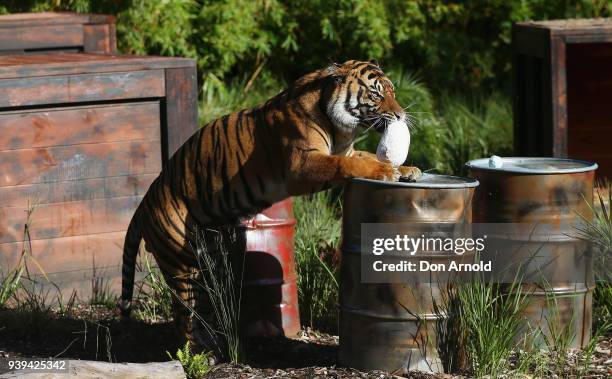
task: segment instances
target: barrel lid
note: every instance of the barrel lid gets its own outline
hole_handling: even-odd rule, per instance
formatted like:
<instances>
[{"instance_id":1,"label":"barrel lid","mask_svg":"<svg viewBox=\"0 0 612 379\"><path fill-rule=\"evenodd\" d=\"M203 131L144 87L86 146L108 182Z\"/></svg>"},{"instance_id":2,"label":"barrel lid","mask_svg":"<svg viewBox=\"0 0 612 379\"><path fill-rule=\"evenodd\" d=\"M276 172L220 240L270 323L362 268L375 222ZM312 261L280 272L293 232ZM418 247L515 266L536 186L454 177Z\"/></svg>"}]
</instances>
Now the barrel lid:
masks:
<instances>
[{"instance_id":1,"label":"barrel lid","mask_svg":"<svg viewBox=\"0 0 612 379\"><path fill-rule=\"evenodd\" d=\"M532 157L505 157L501 159L504 164L500 167L489 167L489 158L478 159L467 162L466 165L469 169L491 171L531 174L565 174L585 172L597 169L598 165L595 163L580 160L560 158Z\"/></svg>"},{"instance_id":2,"label":"barrel lid","mask_svg":"<svg viewBox=\"0 0 612 379\"><path fill-rule=\"evenodd\" d=\"M457 188L470 188L477 187L479 184L478 180L474 179L455 176L423 173L420 178L415 181L409 182L392 182L369 179L357 178L353 178L352 181L358 183L365 183L391 187L422 188L450 189Z\"/></svg>"}]
</instances>

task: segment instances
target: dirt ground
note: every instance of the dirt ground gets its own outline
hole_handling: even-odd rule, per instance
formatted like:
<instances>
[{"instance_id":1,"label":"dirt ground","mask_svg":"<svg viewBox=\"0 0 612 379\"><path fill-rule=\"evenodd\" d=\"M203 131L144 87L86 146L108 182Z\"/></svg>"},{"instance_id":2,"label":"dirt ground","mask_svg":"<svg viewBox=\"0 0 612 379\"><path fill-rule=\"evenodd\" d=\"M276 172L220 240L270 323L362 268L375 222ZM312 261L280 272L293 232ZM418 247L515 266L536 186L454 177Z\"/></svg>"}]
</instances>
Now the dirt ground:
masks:
<instances>
[{"instance_id":1,"label":"dirt ground","mask_svg":"<svg viewBox=\"0 0 612 379\"><path fill-rule=\"evenodd\" d=\"M89 305L75 307L69 315L62 315L55 311L42 314L17 312L13 310L0 309L0 360L17 357L49 357L124 362L149 362L169 360L167 352L176 352L178 345L171 322L148 323L133 320L126 324L121 322L117 311ZM219 364L205 378L277 378L281 377L304 378L399 378L384 372L363 372L337 366L338 337L308 329L303 331L298 339L277 338L273 339L258 339L248 341L246 363L242 365ZM603 378L612 377L612 338L599 343L594 353L591 378ZM406 377L413 378L458 378L461 376L437 375L415 372Z\"/></svg>"}]
</instances>

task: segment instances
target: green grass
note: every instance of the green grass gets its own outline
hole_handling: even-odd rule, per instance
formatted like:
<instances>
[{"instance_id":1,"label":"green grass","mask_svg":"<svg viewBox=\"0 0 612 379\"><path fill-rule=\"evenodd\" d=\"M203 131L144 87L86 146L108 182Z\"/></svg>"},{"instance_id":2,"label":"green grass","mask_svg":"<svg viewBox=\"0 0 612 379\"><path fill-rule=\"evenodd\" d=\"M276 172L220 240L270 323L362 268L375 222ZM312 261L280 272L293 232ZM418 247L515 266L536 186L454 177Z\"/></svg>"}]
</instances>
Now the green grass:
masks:
<instances>
[{"instance_id":1,"label":"green grass","mask_svg":"<svg viewBox=\"0 0 612 379\"><path fill-rule=\"evenodd\" d=\"M593 313L594 329L597 334L600 330L604 330L606 334L610 332L610 325L612 321L612 272L609 265L612 261L612 208L612 182L601 183L596 190L595 203L592 207L589 203L590 215L579 215L583 223L576 227L578 235L578 237L592 243L594 249L595 257L594 262L596 286L593 296Z\"/></svg>"},{"instance_id":2,"label":"green grass","mask_svg":"<svg viewBox=\"0 0 612 379\"><path fill-rule=\"evenodd\" d=\"M166 283L160 270L152 264L150 254L145 254L140 264L145 274L144 278L137 283L137 287L135 315L138 319L153 322L172 318L172 292Z\"/></svg>"},{"instance_id":3,"label":"green grass","mask_svg":"<svg viewBox=\"0 0 612 379\"><path fill-rule=\"evenodd\" d=\"M340 238L341 222L339 216L340 208L338 200L334 200L331 192L327 191L304 197L294 198L294 213L296 217L295 255L298 275L299 304L302 322L312 327L327 329L335 325L336 317L336 305L338 293L337 268L333 258Z\"/></svg>"},{"instance_id":4,"label":"green grass","mask_svg":"<svg viewBox=\"0 0 612 379\"><path fill-rule=\"evenodd\" d=\"M597 281L608 282L612 281L612 271L610 271L609 266L612 261L612 209L609 208L612 206L612 183L608 183L599 187L596 191L596 197L594 205L587 204L589 208L591 215L586 215L578 214L583 224L576 227L578 233L578 237L583 239L592 243L597 254L595 258ZM607 197L603 192L607 186Z\"/></svg>"},{"instance_id":5,"label":"green grass","mask_svg":"<svg viewBox=\"0 0 612 379\"><path fill-rule=\"evenodd\" d=\"M210 73L205 79L201 89L199 109L199 120L201 125L237 110L251 108L263 103L278 93L285 88L285 84L267 76L237 80L226 84Z\"/></svg>"},{"instance_id":6,"label":"green grass","mask_svg":"<svg viewBox=\"0 0 612 379\"><path fill-rule=\"evenodd\" d=\"M21 285L21 280L23 273L24 268L21 259L17 268L9 270L6 272L0 272L0 307L5 306L9 300L13 298L16 292L20 289Z\"/></svg>"},{"instance_id":7,"label":"green grass","mask_svg":"<svg viewBox=\"0 0 612 379\"><path fill-rule=\"evenodd\" d=\"M527 305L527 295L519 290L520 286L518 282L502 288L499 284L485 282L477 276L472 282L457 284L450 283L441 289L441 296L438 302L434 302L434 311L439 319L436 326L437 350L446 372L470 371L475 377L488 377L496 378L509 373L511 369L511 359L522 324L522 313Z\"/></svg>"},{"instance_id":8,"label":"green grass","mask_svg":"<svg viewBox=\"0 0 612 379\"><path fill-rule=\"evenodd\" d=\"M198 309L194 309L197 319L205 330L213 335L216 344L218 352L232 363L238 363L242 361L244 352L243 340L240 331L242 283L244 268L244 255L232 254L232 249L228 247L240 237L232 235L232 231L228 233L205 230L198 230L197 235L195 256L198 263L199 274L196 280L196 291L202 291L208 298L213 312L213 321L208 321L205 314L197 314ZM240 255L239 262L235 260ZM211 242L216 246L210 246Z\"/></svg>"}]
</instances>

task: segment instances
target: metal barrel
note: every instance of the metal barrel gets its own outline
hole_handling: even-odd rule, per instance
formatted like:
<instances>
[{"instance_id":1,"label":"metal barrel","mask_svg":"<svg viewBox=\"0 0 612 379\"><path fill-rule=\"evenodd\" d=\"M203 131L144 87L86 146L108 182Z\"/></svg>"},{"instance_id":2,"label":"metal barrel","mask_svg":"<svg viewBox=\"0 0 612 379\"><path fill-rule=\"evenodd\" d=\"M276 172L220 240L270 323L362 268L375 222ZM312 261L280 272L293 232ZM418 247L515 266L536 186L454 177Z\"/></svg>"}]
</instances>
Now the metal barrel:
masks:
<instances>
[{"instance_id":1,"label":"metal barrel","mask_svg":"<svg viewBox=\"0 0 612 379\"><path fill-rule=\"evenodd\" d=\"M246 222L246 250L243 280L241 312L243 329L248 336L296 336L300 330L300 322L298 305L297 278L294 256L294 245L295 223L292 208L292 202L290 198L273 205Z\"/></svg>"},{"instance_id":2,"label":"metal barrel","mask_svg":"<svg viewBox=\"0 0 612 379\"><path fill-rule=\"evenodd\" d=\"M402 234L418 238L431 224L452 225L471 222L471 202L474 189L478 184L477 180L448 176L426 174L416 182L406 183L393 183L362 179L353 179L345 186L343 212L342 241L341 245L342 253L339 304L339 364L363 370L383 370L396 373L418 370L442 372L443 368L436 351L435 334L436 323L442 315L434 310L434 301L441 305L440 286L434 282L409 283L364 283L360 275L361 257L365 252L361 251L361 224L366 223L392 223L399 226ZM434 261L454 259L444 251L421 258Z\"/></svg>"},{"instance_id":3,"label":"metal barrel","mask_svg":"<svg viewBox=\"0 0 612 379\"><path fill-rule=\"evenodd\" d=\"M481 159L468 162L469 175L481 183L475 194L473 207L474 223L529 224L533 234L517 234L490 236L487 246L494 254L494 266L509 267L519 259L525 264L520 270L524 273L536 273L530 279L520 276L523 283L519 288L527 297L527 306L523 314L522 330L516 340L521 342L528 332L540 335L533 343L535 347L546 348L549 341L563 333L571 338L570 348L583 348L589 343L592 320L592 297L594 286L592 257L588 243L578 238L576 227L581 220L579 214L590 219L593 196L593 183L597 164L576 160L556 158L503 158L501 168L489 167L489 159ZM536 258L532 260L524 260L531 254Z\"/></svg>"}]
</instances>

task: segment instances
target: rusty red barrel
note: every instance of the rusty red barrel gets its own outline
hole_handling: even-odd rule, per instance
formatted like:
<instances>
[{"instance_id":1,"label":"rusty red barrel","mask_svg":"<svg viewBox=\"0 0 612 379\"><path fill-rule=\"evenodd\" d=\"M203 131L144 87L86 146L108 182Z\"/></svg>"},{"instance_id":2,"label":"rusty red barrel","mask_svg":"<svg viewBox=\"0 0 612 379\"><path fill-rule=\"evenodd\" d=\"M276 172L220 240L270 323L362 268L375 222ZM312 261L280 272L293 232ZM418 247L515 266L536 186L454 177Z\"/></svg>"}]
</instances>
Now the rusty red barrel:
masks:
<instances>
[{"instance_id":1,"label":"rusty red barrel","mask_svg":"<svg viewBox=\"0 0 612 379\"><path fill-rule=\"evenodd\" d=\"M341 276L339 300L339 364L365 370L381 370L397 373L403 373L416 369L435 372L443 372L442 362L436 351L436 325L445 316L434 310L434 302L442 306L440 283L429 280L410 282L369 282L363 279L364 256L372 257L366 246L362 244L362 225L372 225L376 228L395 228L404 235L417 238L430 231L432 224L440 228L471 223L471 202L474 189L478 184L477 180L450 176L424 174L416 183L393 183L362 179L353 179L347 185L344 192ZM446 251L439 250L412 257L434 263L443 263L456 258Z\"/></svg>"},{"instance_id":2,"label":"rusty red barrel","mask_svg":"<svg viewBox=\"0 0 612 379\"><path fill-rule=\"evenodd\" d=\"M528 304L524 314L523 332L518 339L528 332L537 332L540 336L535 342L535 346L546 347L546 340L551 341L557 335L566 332L572 337L570 348L584 347L589 342L592 319L593 265L588 243L577 238L576 227L580 221L579 213L587 218L591 217L590 205L592 205L594 175L598 164L576 160L556 158L502 158L500 167L490 167L488 158L467 162L471 177L479 181L480 185L476 192L473 207L474 223L500 223L508 225L528 226L525 233L510 233L506 235L489 236L488 246L495 255L495 265L511 267L518 259L522 265L520 278L523 282L521 289L528 297Z\"/></svg>"},{"instance_id":3,"label":"rusty red barrel","mask_svg":"<svg viewBox=\"0 0 612 379\"><path fill-rule=\"evenodd\" d=\"M246 222L246 254L243 281L242 309L243 325L248 336L274 336L283 335L288 337L297 335L300 330L300 321L298 307L298 300L294 254L294 236L295 220L293 216L291 198L277 203L265 210Z\"/></svg>"}]
</instances>

